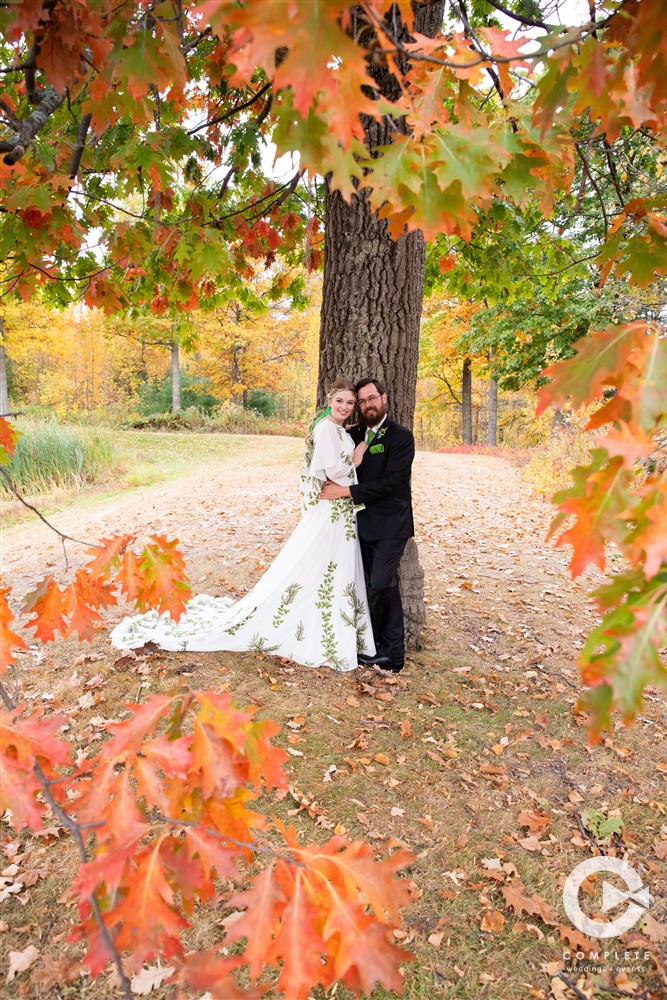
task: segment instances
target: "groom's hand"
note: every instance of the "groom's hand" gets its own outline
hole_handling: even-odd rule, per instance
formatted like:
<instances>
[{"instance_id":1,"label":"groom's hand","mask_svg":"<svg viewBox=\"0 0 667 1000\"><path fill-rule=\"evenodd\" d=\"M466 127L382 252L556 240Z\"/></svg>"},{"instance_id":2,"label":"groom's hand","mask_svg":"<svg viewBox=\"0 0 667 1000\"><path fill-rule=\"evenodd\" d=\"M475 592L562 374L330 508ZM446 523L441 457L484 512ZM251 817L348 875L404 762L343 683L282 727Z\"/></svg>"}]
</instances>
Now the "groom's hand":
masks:
<instances>
[{"instance_id":1,"label":"groom's hand","mask_svg":"<svg viewBox=\"0 0 667 1000\"><path fill-rule=\"evenodd\" d=\"M328 479L324 484L321 490L320 499L331 500L347 497L348 499L351 496L349 487L340 486Z\"/></svg>"}]
</instances>

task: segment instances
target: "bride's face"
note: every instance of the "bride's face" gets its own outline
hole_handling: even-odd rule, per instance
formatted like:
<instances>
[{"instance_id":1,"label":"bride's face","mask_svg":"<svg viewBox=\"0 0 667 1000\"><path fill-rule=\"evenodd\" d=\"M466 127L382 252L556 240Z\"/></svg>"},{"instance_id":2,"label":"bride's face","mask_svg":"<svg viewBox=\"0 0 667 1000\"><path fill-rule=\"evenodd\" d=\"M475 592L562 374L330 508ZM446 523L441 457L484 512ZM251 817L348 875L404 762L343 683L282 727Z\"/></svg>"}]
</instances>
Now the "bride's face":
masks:
<instances>
[{"instance_id":1,"label":"bride's face","mask_svg":"<svg viewBox=\"0 0 667 1000\"><path fill-rule=\"evenodd\" d=\"M341 424L350 417L354 409L356 401L355 393L345 390L339 390L334 393L329 402L332 417L336 423Z\"/></svg>"}]
</instances>

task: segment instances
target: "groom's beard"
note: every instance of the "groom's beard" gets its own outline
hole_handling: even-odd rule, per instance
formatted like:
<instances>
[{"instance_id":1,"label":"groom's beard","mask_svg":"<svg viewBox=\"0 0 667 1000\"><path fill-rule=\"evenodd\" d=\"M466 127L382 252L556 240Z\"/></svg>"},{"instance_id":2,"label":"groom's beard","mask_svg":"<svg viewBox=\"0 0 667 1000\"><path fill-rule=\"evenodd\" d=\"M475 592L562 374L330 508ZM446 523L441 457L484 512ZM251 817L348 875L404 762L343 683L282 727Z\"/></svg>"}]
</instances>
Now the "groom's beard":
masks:
<instances>
[{"instance_id":1,"label":"groom's beard","mask_svg":"<svg viewBox=\"0 0 667 1000\"><path fill-rule=\"evenodd\" d=\"M377 407L373 406L369 407L362 414L360 411L360 422L366 427L371 427L380 423L385 417L387 410L381 403Z\"/></svg>"}]
</instances>

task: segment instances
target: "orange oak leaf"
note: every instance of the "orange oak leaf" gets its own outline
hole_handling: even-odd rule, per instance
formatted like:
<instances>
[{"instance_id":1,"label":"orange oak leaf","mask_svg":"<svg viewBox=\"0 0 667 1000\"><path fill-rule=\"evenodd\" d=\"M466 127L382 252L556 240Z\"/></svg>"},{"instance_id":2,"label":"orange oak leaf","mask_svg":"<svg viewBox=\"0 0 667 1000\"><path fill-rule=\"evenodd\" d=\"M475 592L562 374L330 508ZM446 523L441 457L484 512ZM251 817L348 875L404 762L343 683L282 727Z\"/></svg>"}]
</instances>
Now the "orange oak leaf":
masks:
<instances>
[{"instance_id":1,"label":"orange oak leaf","mask_svg":"<svg viewBox=\"0 0 667 1000\"><path fill-rule=\"evenodd\" d=\"M192 772L198 774L198 779L205 797L218 796L224 799L231 797L234 791L245 784L243 773L235 764L231 747L210 725L197 718L194 723L193 756Z\"/></svg>"},{"instance_id":2,"label":"orange oak leaf","mask_svg":"<svg viewBox=\"0 0 667 1000\"><path fill-rule=\"evenodd\" d=\"M217 957L215 948L207 952L193 954L186 957L172 981L182 984L187 990L206 991L213 997L225 998L225 1000L260 1000L267 989L261 986L241 989L229 974L243 964L243 956L233 956Z\"/></svg>"},{"instance_id":3,"label":"orange oak leaf","mask_svg":"<svg viewBox=\"0 0 667 1000\"><path fill-rule=\"evenodd\" d=\"M521 880L515 877L509 884L502 887L501 892L507 905L518 915L525 913L532 916L537 916L550 926L558 925L558 919L554 910L544 899L537 894L529 895Z\"/></svg>"},{"instance_id":4,"label":"orange oak leaf","mask_svg":"<svg viewBox=\"0 0 667 1000\"><path fill-rule=\"evenodd\" d=\"M21 433L3 416L0 416L0 465L5 465L14 453L17 441Z\"/></svg>"},{"instance_id":5,"label":"orange oak leaf","mask_svg":"<svg viewBox=\"0 0 667 1000\"><path fill-rule=\"evenodd\" d=\"M133 534L118 535L111 538L102 540L99 546L93 546L85 553L94 557L88 563L86 568L93 578L109 579L117 567L123 553L136 536Z\"/></svg>"},{"instance_id":6,"label":"orange oak leaf","mask_svg":"<svg viewBox=\"0 0 667 1000\"><path fill-rule=\"evenodd\" d=\"M5 669L12 664L14 660L13 649L27 649L26 644L22 637L17 634L9 627L14 617L7 601L7 596L11 591L11 587L3 588L0 584L0 674L4 673Z\"/></svg>"},{"instance_id":7,"label":"orange oak leaf","mask_svg":"<svg viewBox=\"0 0 667 1000\"><path fill-rule=\"evenodd\" d=\"M96 624L101 622L101 616L97 611L83 600L79 588L73 583L63 590L62 603L63 612L70 620L65 634L69 636L78 631L80 641L90 640L94 637Z\"/></svg>"},{"instance_id":8,"label":"orange oak leaf","mask_svg":"<svg viewBox=\"0 0 667 1000\"><path fill-rule=\"evenodd\" d=\"M101 852L91 861L80 865L78 874L72 885L74 891L84 898L89 896L103 883L108 893L115 893L121 885L122 877L128 863L136 852L145 830L141 830L125 838L114 841L111 847Z\"/></svg>"},{"instance_id":9,"label":"orange oak leaf","mask_svg":"<svg viewBox=\"0 0 667 1000\"><path fill-rule=\"evenodd\" d=\"M263 780L268 789L287 787L287 781L281 765L289 758L286 752L270 743L271 738L280 730L272 720L256 720L252 718L256 711L252 706L241 711L230 694L207 691L197 695L200 706L198 721L211 727L232 749L236 765L241 768L244 779L259 788Z\"/></svg>"},{"instance_id":10,"label":"orange oak leaf","mask_svg":"<svg viewBox=\"0 0 667 1000\"><path fill-rule=\"evenodd\" d=\"M293 828L288 829L275 821L296 859L306 866L319 872L348 895L359 893L364 902L372 906L376 917L381 922L399 925L399 909L410 904L411 898L407 882L394 879L395 873L413 860L413 856L403 849L379 862L375 860L372 849L360 840L352 842L341 836L336 836L323 845L313 845L303 848L297 845Z\"/></svg>"},{"instance_id":11,"label":"orange oak leaf","mask_svg":"<svg viewBox=\"0 0 667 1000\"><path fill-rule=\"evenodd\" d=\"M142 750L142 740L148 735L153 733L160 720L165 716L167 708L176 701L177 697L151 694L145 703L137 704L129 703L124 706L130 713L129 719L119 723L108 723L107 730L113 735L113 739L105 746L104 753L105 759L114 759L128 751L135 754Z\"/></svg>"},{"instance_id":12,"label":"orange oak leaf","mask_svg":"<svg viewBox=\"0 0 667 1000\"><path fill-rule=\"evenodd\" d=\"M570 396L574 408L596 400L600 395L603 387L614 383L615 373L622 372L629 355L646 336L647 326L643 321L609 328L581 339L574 344L575 356L559 362L544 369L542 375L553 379L550 383L542 388L538 394L538 416L550 404L558 405Z\"/></svg>"},{"instance_id":13,"label":"orange oak leaf","mask_svg":"<svg viewBox=\"0 0 667 1000\"><path fill-rule=\"evenodd\" d=\"M60 714L43 719L37 711L26 717L21 715L22 709L21 705L11 713L2 708L0 715L0 757L3 775L0 785L0 813L9 808L12 815L12 824L17 831L26 826L32 829L39 829L42 825L43 818L48 809L43 803L36 800L35 795L43 789L34 768L38 761L46 777L50 779L56 776L56 767L71 764L70 747L55 735L68 721Z\"/></svg>"},{"instance_id":14,"label":"orange oak leaf","mask_svg":"<svg viewBox=\"0 0 667 1000\"><path fill-rule=\"evenodd\" d=\"M288 900L283 909L273 940L269 945L267 956L270 962L276 965L280 963L279 986L286 996L293 997L297 1000L305 1000L310 995L313 983L328 984L330 978L321 957L321 949L316 928L320 921L320 912L313 899L312 884L300 870L296 870L292 875ZM313 946L304 948L303 941L311 941Z\"/></svg>"},{"instance_id":15,"label":"orange oak leaf","mask_svg":"<svg viewBox=\"0 0 667 1000\"><path fill-rule=\"evenodd\" d=\"M275 876L275 865L271 865L254 878L250 889L232 895L227 901L227 907L245 910L243 915L227 928L225 941L231 944L244 937L248 938L243 958L249 965L249 972L252 977L258 977L265 965L270 961L268 949L286 905L287 900Z\"/></svg>"},{"instance_id":16,"label":"orange oak leaf","mask_svg":"<svg viewBox=\"0 0 667 1000\"><path fill-rule=\"evenodd\" d=\"M185 848L191 858L197 858L207 879L211 879L213 870L217 871L218 877L222 879L228 878L236 880L238 876L236 850L234 846L198 827L194 826L185 828L184 833Z\"/></svg>"},{"instance_id":17,"label":"orange oak leaf","mask_svg":"<svg viewBox=\"0 0 667 1000\"><path fill-rule=\"evenodd\" d=\"M165 874L164 845L170 838L164 834L133 858L133 879L125 882L126 894L118 906L113 909L113 920L119 922L119 930L114 943L119 950L128 950L132 953L131 968L136 971L144 963L162 952L167 959L182 952L182 947L179 940L180 932L189 926L187 920L179 913L174 893Z\"/></svg>"},{"instance_id":18,"label":"orange oak leaf","mask_svg":"<svg viewBox=\"0 0 667 1000\"><path fill-rule=\"evenodd\" d=\"M191 591L185 577L183 555L177 548L178 540L169 541L165 536L152 535L152 544L145 546L139 558L141 577L141 585L135 598L139 610L145 610L150 607L161 613L167 611L176 622L185 611L187 601L191 596ZM135 579L132 586L137 584Z\"/></svg>"},{"instance_id":19,"label":"orange oak leaf","mask_svg":"<svg viewBox=\"0 0 667 1000\"><path fill-rule=\"evenodd\" d=\"M64 616L67 612L67 599L52 576L48 576L38 584L35 590L26 596L23 609L26 614L34 613L34 618L28 622L28 627L34 628L36 638L43 642L53 641L56 632L60 632L63 636L67 635L68 626Z\"/></svg>"}]
</instances>

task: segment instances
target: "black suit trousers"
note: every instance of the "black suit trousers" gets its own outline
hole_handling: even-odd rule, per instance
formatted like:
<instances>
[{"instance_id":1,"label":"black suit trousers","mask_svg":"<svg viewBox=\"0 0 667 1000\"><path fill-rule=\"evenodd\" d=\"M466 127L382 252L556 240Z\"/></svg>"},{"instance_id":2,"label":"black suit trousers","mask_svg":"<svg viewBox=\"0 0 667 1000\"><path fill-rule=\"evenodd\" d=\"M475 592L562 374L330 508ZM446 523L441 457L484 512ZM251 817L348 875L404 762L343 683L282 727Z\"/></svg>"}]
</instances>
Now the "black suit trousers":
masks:
<instances>
[{"instance_id":1,"label":"black suit trousers","mask_svg":"<svg viewBox=\"0 0 667 1000\"><path fill-rule=\"evenodd\" d=\"M371 620L377 655L385 657L394 662L402 662L405 654L405 644L403 611L397 577L398 567L407 542L406 538L386 538L388 539L368 540L360 539L361 552L367 579L367 595Z\"/></svg>"}]
</instances>

